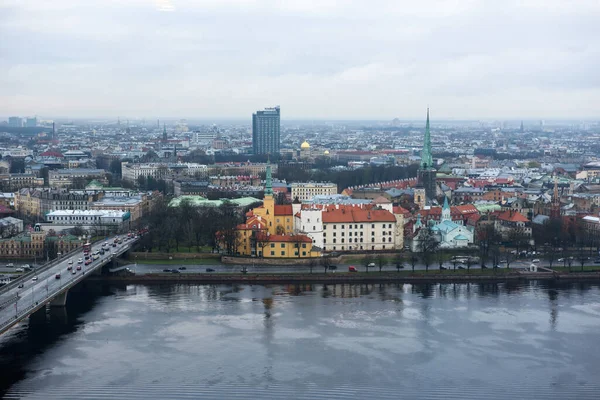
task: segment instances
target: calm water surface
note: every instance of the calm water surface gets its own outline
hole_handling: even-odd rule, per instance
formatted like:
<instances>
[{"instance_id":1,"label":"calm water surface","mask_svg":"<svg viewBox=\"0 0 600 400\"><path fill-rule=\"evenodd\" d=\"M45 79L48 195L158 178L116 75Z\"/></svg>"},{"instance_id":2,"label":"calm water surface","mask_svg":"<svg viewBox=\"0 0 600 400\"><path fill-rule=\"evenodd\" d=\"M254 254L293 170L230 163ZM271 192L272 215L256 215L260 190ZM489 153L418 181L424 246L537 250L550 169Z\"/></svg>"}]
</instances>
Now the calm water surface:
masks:
<instances>
[{"instance_id":1,"label":"calm water surface","mask_svg":"<svg viewBox=\"0 0 600 400\"><path fill-rule=\"evenodd\" d=\"M0 339L0 393L4 398L59 399L179 399L399 399L600 399L598 376L600 369L600 290L597 284L518 284L368 285L246 286L174 285L85 286L79 293L71 293L67 310L54 310L20 325Z\"/></svg>"}]
</instances>

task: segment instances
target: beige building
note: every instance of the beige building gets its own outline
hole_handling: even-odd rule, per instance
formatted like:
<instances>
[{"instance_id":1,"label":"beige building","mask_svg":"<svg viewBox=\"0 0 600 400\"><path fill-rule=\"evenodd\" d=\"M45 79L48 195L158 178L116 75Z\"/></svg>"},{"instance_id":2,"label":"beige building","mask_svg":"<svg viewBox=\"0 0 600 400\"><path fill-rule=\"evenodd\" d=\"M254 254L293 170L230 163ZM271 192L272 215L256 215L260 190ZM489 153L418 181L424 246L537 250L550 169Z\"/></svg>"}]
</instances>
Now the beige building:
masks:
<instances>
[{"instance_id":1,"label":"beige building","mask_svg":"<svg viewBox=\"0 0 600 400\"><path fill-rule=\"evenodd\" d=\"M298 198L299 201L305 201L312 200L314 196L319 195L323 195L328 196L337 194L338 191L336 183L326 183L308 182L306 183L293 183L291 186L291 198L294 199Z\"/></svg>"}]
</instances>

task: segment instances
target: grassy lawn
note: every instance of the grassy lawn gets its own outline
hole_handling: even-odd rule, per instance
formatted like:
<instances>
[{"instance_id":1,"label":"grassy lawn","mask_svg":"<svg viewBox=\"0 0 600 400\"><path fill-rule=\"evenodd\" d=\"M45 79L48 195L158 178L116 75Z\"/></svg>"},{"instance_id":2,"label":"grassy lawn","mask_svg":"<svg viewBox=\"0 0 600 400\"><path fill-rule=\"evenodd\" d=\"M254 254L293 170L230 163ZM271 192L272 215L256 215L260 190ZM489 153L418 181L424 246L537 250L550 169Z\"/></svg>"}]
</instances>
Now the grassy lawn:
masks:
<instances>
[{"instance_id":1,"label":"grassy lawn","mask_svg":"<svg viewBox=\"0 0 600 400\"><path fill-rule=\"evenodd\" d=\"M136 261L140 264L157 265L214 265L220 263L219 257L214 258L190 259L176 259L170 260L166 259L162 260L139 259ZM134 259L129 261L135 261Z\"/></svg>"}]
</instances>

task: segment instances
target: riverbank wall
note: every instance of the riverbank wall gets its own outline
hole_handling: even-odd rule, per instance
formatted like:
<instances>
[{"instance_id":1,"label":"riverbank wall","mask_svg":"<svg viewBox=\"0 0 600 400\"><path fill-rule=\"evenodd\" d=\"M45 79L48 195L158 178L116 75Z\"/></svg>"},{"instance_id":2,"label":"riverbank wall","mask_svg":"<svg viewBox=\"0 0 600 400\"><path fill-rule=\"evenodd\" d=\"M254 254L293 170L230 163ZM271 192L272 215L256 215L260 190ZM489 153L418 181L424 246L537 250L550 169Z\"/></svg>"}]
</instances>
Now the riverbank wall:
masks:
<instances>
[{"instance_id":1,"label":"riverbank wall","mask_svg":"<svg viewBox=\"0 0 600 400\"><path fill-rule=\"evenodd\" d=\"M522 273L517 272L504 274L474 275L454 275L450 274L430 276L424 275L406 275L390 273L353 274L349 273L312 274L304 273L260 274L191 274L186 273L178 274L149 274L126 276L91 276L87 279L98 281L121 283L189 283L212 284L281 284L304 283L340 284L353 283L413 283L417 284L450 283L465 283L469 282L476 283L539 280L586 281L600 282L600 273L571 273L567 274L545 273Z\"/></svg>"}]
</instances>

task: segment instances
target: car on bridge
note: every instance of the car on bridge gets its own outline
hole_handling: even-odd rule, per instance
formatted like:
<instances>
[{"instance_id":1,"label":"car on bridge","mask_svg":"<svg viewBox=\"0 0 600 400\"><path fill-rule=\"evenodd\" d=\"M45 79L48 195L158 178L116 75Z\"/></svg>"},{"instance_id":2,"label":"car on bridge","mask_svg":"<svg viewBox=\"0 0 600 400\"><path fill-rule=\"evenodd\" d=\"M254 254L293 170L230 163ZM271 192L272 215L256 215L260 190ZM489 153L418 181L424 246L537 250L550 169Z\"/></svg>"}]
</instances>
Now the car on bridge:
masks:
<instances>
[{"instance_id":1,"label":"car on bridge","mask_svg":"<svg viewBox=\"0 0 600 400\"><path fill-rule=\"evenodd\" d=\"M77 272L74 270L72 270L72 274L75 275Z\"/></svg>"},{"instance_id":2,"label":"car on bridge","mask_svg":"<svg viewBox=\"0 0 600 400\"><path fill-rule=\"evenodd\" d=\"M37 275L36 277L35 275L32 279L32 281L37 281L38 279Z\"/></svg>"},{"instance_id":3,"label":"car on bridge","mask_svg":"<svg viewBox=\"0 0 600 400\"><path fill-rule=\"evenodd\" d=\"M67 270L72 270L72 265L68 265L67 268Z\"/></svg>"},{"instance_id":4,"label":"car on bridge","mask_svg":"<svg viewBox=\"0 0 600 400\"><path fill-rule=\"evenodd\" d=\"M21 282L18 286L18 288L23 288L24 286L23 282L22 284Z\"/></svg>"},{"instance_id":5,"label":"car on bridge","mask_svg":"<svg viewBox=\"0 0 600 400\"><path fill-rule=\"evenodd\" d=\"M85 264L86 266L91 264L93 262L91 261L93 260L89 259L85 261Z\"/></svg>"},{"instance_id":6,"label":"car on bridge","mask_svg":"<svg viewBox=\"0 0 600 400\"><path fill-rule=\"evenodd\" d=\"M58 272L55 276L55 279L60 279L61 278L61 274L59 273Z\"/></svg>"},{"instance_id":7,"label":"car on bridge","mask_svg":"<svg viewBox=\"0 0 600 400\"><path fill-rule=\"evenodd\" d=\"M79 264L83 263L83 259L81 258L78 259L78 264Z\"/></svg>"},{"instance_id":8,"label":"car on bridge","mask_svg":"<svg viewBox=\"0 0 600 400\"><path fill-rule=\"evenodd\" d=\"M73 264L73 260L71 259L69 259L68 263L69 265Z\"/></svg>"},{"instance_id":9,"label":"car on bridge","mask_svg":"<svg viewBox=\"0 0 600 400\"><path fill-rule=\"evenodd\" d=\"M80 265L78 265L77 268L78 272L79 271L82 269Z\"/></svg>"}]
</instances>

